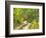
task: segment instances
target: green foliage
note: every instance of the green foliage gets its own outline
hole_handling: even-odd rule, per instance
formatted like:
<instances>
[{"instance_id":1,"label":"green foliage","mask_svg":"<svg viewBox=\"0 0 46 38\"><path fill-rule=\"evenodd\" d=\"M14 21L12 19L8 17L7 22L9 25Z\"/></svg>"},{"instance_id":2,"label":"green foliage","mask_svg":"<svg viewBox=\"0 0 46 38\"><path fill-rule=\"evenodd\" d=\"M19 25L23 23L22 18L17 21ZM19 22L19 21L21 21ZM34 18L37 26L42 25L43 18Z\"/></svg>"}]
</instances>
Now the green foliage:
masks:
<instances>
[{"instance_id":1,"label":"green foliage","mask_svg":"<svg viewBox=\"0 0 46 38\"><path fill-rule=\"evenodd\" d=\"M38 28L37 24L38 26L39 16L39 9L26 8L14 8L13 11L14 13L13 14L14 18L13 16L14 20L13 19L14 23L14 29L15 27L15 26L19 25L24 21L26 20L30 23L32 23L32 26L28 28L35 28L33 27Z\"/></svg>"},{"instance_id":2,"label":"green foliage","mask_svg":"<svg viewBox=\"0 0 46 38\"><path fill-rule=\"evenodd\" d=\"M38 21L34 20L31 22L31 26L29 26L29 29L38 29L39 27Z\"/></svg>"}]
</instances>

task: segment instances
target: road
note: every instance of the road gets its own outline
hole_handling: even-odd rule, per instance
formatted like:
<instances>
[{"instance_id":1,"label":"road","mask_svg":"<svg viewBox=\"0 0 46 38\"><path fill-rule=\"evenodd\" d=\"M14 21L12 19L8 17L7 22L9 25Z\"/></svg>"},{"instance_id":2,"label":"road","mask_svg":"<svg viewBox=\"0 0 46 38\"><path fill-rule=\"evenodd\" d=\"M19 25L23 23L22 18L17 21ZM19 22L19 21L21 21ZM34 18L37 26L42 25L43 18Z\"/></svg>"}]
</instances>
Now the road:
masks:
<instances>
[{"instance_id":1,"label":"road","mask_svg":"<svg viewBox=\"0 0 46 38\"><path fill-rule=\"evenodd\" d=\"M31 24L32 23L30 23L26 21L24 21L21 25L16 28L16 30L23 29L28 29Z\"/></svg>"}]
</instances>

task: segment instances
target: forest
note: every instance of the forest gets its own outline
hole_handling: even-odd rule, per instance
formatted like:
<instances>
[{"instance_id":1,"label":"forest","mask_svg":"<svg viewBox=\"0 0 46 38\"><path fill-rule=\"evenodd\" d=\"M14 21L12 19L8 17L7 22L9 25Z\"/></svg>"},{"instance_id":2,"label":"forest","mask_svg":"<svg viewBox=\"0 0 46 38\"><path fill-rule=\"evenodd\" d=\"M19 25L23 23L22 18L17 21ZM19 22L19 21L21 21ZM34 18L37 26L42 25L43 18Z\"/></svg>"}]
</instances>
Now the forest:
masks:
<instances>
[{"instance_id":1,"label":"forest","mask_svg":"<svg viewBox=\"0 0 46 38\"><path fill-rule=\"evenodd\" d=\"M39 9L26 8L14 8L13 11L13 20L14 24L13 22L14 28L14 30L18 30L27 29L38 29L39 27Z\"/></svg>"}]
</instances>

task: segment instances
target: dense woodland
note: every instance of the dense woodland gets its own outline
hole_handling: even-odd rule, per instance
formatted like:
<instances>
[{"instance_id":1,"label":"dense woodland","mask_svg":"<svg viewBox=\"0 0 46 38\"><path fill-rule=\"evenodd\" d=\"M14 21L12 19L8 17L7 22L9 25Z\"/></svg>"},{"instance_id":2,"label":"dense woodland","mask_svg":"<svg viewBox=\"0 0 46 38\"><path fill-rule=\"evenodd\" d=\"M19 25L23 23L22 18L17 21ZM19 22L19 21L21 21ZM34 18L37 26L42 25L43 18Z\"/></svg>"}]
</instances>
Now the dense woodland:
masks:
<instances>
[{"instance_id":1,"label":"dense woodland","mask_svg":"<svg viewBox=\"0 0 46 38\"><path fill-rule=\"evenodd\" d=\"M39 9L26 8L14 8L13 11L14 12L13 15L14 20L13 18L14 24L14 29L15 29L23 24L24 21L28 22L26 23L31 23L29 27L27 28L30 29L38 29L39 27ZM23 26L19 29L23 29L24 25ZM25 26L26 26L26 25L25 24Z\"/></svg>"}]
</instances>

